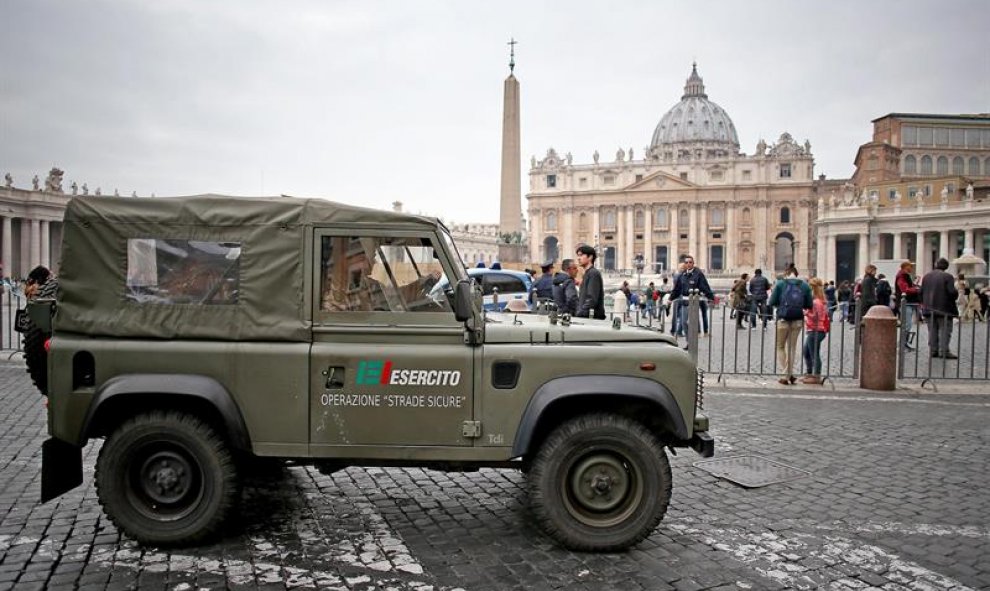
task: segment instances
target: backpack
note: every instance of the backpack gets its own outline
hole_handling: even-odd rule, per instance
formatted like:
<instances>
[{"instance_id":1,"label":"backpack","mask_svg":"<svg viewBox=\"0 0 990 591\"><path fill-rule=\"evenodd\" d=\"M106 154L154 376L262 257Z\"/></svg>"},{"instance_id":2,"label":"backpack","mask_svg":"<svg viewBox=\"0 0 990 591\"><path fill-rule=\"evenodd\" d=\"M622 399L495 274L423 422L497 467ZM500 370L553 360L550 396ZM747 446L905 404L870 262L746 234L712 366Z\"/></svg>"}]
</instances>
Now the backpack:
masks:
<instances>
[{"instance_id":1,"label":"backpack","mask_svg":"<svg viewBox=\"0 0 990 591\"><path fill-rule=\"evenodd\" d=\"M785 320L799 320L803 318L804 303L805 303L804 293L800 282L793 282L785 280L781 300L778 307L778 318Z\"/></svg>"},{"instance_id":2,"label":"backpack","mask_svg":"<svg viewBox=\"0 0 990 591\"><path fill-rule=\"evenodd\" d=\"M890 283L884 280L877 283L876 292L878 302L889 302L891 295L891 288Z\"/></svg>"}]
</instances>

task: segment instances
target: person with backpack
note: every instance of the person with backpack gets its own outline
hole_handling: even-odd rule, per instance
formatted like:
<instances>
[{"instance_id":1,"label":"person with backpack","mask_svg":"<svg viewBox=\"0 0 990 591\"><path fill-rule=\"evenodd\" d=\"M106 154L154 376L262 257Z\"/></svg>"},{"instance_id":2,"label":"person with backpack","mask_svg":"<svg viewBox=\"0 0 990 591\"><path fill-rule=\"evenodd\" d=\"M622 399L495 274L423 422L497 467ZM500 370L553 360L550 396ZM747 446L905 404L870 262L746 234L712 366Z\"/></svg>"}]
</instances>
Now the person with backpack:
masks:
<instances>
[{"instance_id":1,"label":"person with backpack","mask_svg":"<svg viewBox=\"0 0 990 591\"><path fill-rule=\"evenodd\" d=\"M907 350L912 350L912 344L915 334L912 330L916 314L918 310L920 299L920 290L913 278L914 267L912 261L903 261L900 266L899 270L895 277L894 296L895 314L899 315L902 329L907 335L904 343ZM903 314L901 312L903 306Z\"/></svg>"},{"instance_id":2,"label":"person with backpack","mask_svg":"<svg viewBox=\"0 0 990 591\"><path fill-rule=\"evenodd\" d=\"M836 292L837 303L841 312L840 322L845 323L849 321L850 315L850 302L852 298L852 291L848 280L844 280L839 286Z\"/></svg>"},{"instance_id":3,"label":"person with backpack","mask_svg":"<svg viewBox=\"0 0 990 591\"><path fill-rule=\"evenodd\" d=\"M769 300L769 307L776 310L776 351L780 368L785 372L778 382L786 385L795 384L794 364L797 353L797 343L801 333L804 320L804 311L812 308L813 304L812 292L808 284L798 277L798 271L793 265L784 272L784 278L777 281Z\"/></svg>"},{"instance_id":4,"label":"person with backpack","mask_svg":"<svg viewBox=\"0 0 990 591\"><path fill-rule=\"evenodd\" d=\"M835 309L838 307L837 298L837 289L834 281L829 281L827 285L824 288L824 292L828 309L830 323L832 321Z\"/></svg>"}]
</instances>

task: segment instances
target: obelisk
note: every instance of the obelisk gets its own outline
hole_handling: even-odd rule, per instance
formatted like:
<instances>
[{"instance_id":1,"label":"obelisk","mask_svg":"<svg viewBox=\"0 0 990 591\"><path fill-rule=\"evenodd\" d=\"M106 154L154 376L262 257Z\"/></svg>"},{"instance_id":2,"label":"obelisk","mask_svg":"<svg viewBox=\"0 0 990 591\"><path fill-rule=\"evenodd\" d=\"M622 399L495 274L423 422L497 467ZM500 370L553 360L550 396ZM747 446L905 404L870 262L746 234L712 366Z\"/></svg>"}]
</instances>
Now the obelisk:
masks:
<instances>
[{"instance_id":1,"label":"obelisk","mask_svg":"<svg viewBox=\"0 0 990 591\"><path fill-rule=\"evenodd\" d=\"M521 197L521 163L519 97L519 84L514 75L514 46L517 42L511 39L509 43L510 47L510 74L504 83L503 122L501 168L499 246L499 260L503 262L520 262L523 249L521 242L522 230Z\"/></svg>"}]
</instances>

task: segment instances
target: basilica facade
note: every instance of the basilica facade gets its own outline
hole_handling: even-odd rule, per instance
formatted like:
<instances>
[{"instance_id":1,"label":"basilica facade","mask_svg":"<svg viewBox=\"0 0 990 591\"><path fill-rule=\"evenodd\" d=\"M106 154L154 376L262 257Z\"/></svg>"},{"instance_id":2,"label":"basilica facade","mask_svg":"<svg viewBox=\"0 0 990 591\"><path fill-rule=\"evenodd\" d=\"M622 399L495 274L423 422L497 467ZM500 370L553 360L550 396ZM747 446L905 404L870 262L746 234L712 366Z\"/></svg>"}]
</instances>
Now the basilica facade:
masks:
<instances>
[{"instance_id":1,"label":"basilica facade","mask_svg":"<svg viewBox=\"0 0 990 591\"><path fill-rule=\"evenodd\" d=\"M528 211L531 261L570 258L578 244L591 244L599 251L599 267L618 270L631 269L640 256L650 272L666 273L689 253L709 275L733 275L754 269L781 270L793 262L805 274L816 259L812 235L819 182L814 179L814 161L809 141L799 144L786 131L770 146L761 139L752 154L742 153L734 123L723 108L709 99L695 65L687 80L682 98L662 116L653 133L651 143L637 156L620 148L611 158L595 152L591 163L574 163L572 155L550 148L542 159L531 158L529 174Z\"/></svg>"}]
</instances>

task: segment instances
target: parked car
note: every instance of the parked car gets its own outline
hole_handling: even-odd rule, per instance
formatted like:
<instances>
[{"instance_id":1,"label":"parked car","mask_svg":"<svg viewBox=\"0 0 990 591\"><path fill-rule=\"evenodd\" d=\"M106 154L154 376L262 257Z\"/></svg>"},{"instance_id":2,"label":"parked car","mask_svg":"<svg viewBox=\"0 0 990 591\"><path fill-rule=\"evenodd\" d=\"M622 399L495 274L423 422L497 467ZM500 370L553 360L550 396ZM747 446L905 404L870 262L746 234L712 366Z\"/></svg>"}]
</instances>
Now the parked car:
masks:
<instances>
[{"instance_id":1,"label":"parked car","mask_svg":"<svg viewBox=\"0 0 990 591\"><path fill-rule=\"evenodd\" d=\"M527 309L531 309L530 295L533 288L533 281L529 274L524 272L504 269L471 268L466 271L482 288L484 309L488 311L496 311L494 292L498 288L498 298L497 311L502 311L510 300L521 300L526 303ZM444 276L433 289L434 294L451 291L448 279Z\"/></svg>"}]
</instances>

